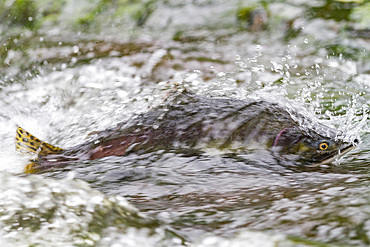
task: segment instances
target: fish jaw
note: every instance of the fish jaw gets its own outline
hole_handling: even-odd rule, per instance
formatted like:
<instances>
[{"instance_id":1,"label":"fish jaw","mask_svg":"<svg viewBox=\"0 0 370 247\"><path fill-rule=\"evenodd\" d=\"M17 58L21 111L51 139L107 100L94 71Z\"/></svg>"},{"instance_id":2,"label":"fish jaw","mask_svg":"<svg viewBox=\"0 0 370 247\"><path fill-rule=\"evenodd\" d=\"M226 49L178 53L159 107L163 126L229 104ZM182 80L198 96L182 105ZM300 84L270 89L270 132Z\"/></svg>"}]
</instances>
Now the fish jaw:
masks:
<instances>
[{"instance_id":1,"label":"fish jaw","mask_svg":"<svg viewBox=\"0 0 370 247\"><path fill-rule=\"evenodd\" d=\"M318 166L326 164L328 164L332 163L337 160L356 147L356 145L351 144L344 148L343 148L336 153L333 154L329 157L320 162L310 165L311 166Z\"/></svg>"},{"instance_id":2,"label":"fish jaw","mask_svg":"<svg viewBox=\"0 0 370 247\"><path fill-rule=\"evenodd\" d=\"M316 166L331 163L351 150L359 143L358 139L349 142L337 137L334 132L330 135L325 135L317 133L314 129L310 131L296 127L287 127L278 132L273 142L271 149L283 161L292 162L307 166Z\"/></svg>"}]
</instances>

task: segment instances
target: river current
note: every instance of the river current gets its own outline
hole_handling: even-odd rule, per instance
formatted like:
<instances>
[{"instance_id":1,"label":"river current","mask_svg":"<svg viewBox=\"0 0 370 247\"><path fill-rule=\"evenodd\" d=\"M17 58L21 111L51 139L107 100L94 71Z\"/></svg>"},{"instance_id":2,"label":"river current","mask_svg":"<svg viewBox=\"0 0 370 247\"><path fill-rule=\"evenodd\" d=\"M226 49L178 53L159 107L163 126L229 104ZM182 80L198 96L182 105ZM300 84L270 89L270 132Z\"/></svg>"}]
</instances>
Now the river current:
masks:
<instances>
[{"instance_id":1,"label":"river current","mask_svg":"<svg viewBox=\"0 0 370 247\"><path fill-rule=\"evenodd\" d=\"M178 4L173 1L146 2L152 9L148 18L125 30L117 31L123 21L104 30L105 21L97 19L103 30L72 31L66 27L72 21L66 17L72 10L70 1L65 1L59 19L65 26L54 26L49 23L38 30L23 30L20 36L8 34L20 27L2 27L2 43L8 47L0 76L0 246L192 246L197 247L220 246L368 246L370 242L370 190L369 161L370 141L368 124L370 73L368 57L370 44L368 38L343 36L339 31L343 24L329 19L299 17L308 6L284 2L269 4L270 29L253 31L233 27L236 18L228 16L238 6L237 1L196 1ZM142 154L132 153L123 157L107 157L92 161L81 161L30 175L23 174L23 170L31 155L16 153L14 145L16 127L21 126L42 140L62 148L67 148L85 142L89 133L111 127L137 114L146 112L164 102L175 82L182 84L196 93L210 97L246 99L262 99L292 107L316 121L324 123L344 132L350 137L360 139L360 144L332 164L298 170L280 166L262 150L248 155L227 156L215 150L207 154L195 155L159 151ZM283 10L290 14L297 34L286 42L287 33L278 32L288 21L279 19L278 13ZM344 46L351 42L357 53L352 56L332 50L329 45L334 40ZM77 1L85 12L93 7L83 1ZM16 42L25 42L25 50L14 48ZM214 15L224 19L215 24L211 20ZM198 17L188 23L186 18L191 14Z\"/></svg>"}]
</instances>

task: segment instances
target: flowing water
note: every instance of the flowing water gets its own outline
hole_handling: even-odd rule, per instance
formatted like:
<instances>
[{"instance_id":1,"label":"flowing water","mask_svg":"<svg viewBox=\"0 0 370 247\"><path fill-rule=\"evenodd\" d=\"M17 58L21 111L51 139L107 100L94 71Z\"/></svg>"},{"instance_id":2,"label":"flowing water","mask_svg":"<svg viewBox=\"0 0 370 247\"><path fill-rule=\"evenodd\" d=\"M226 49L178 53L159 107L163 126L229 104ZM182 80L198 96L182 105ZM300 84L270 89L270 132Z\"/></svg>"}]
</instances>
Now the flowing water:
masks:
<instances>
[{"instance_id":1,"label":"flowing water","mask_svg":"<svg viewBox=\"0 0 370 247\"><path fill-rule=\"evenodd\" d=\"M340 3L328 0L324 6L318 2L296 4L284 1L260 5L255 1L256 8L268 8L268 28L259 30L243 22L242 1L145 1L132 1L130 6L120 10L126 18L118 18L112 7L100 5L102 1L54 1L40 1L42 11L29 14L30 27L19 26L20 19L1 16L3 23L1 27L2 62L0 76L0 218L1 246L295 246L366 246L370 244L370 191L369 160L370 142L368 120L370 86L369 39L365 35L369 16L347 29L345 18L338 20L329 15L322 16L326 8ZM164 102L174 82L183 84L194 92L210 97L249 99L262 99L293 107L313 119L341 130L351 139L360 138L360 144L333 164L297 170L280 166L263 151L246 155L226 156L218 152L194 155L158 151L144 154L133 153L123 157L107 157L92 161L79 161L34 175L23 175L23 170L31 155L17 153L14 148L15 129L20 125L39 138L58 147L66 148L85 142L89 133L111 127L139 113L143 113ZM370 6L353 2L342 3L341 15L354 8L354 19ZM36 25L41 13L54 8L59 9L59 15ZM18 1L4 1L7 8ZM77 21L80 25L77 29L69 26ZM95 19L87 14L92 11L97 13Z\"/></svg>"}]
</instances>

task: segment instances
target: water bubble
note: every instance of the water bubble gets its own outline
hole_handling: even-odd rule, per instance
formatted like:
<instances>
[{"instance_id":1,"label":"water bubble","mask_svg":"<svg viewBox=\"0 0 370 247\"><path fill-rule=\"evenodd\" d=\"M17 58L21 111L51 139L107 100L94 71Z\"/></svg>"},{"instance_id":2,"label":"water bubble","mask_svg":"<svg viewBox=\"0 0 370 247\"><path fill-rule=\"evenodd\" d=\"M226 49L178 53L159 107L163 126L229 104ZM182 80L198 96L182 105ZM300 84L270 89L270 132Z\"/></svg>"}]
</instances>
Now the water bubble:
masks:
<instances>
[{"instance_id":1,"label":"water bubble","mask_svg":"<svg viewBox=\"0 0 370 247\"><path fill-rule=\"evenodd\" d=\"M306 39L308 38L304 39L304 43L307 44L309 43L308 39Z\"/></svg>"},{"instance_id":2,"label":"water bubble","mask_svg":"<svg viewBox=\"0 0 370 247\"><path fill-rule=\"evenodd\" d=\"M79 47L77 46L73 46L72 49L73 53L77 54L79 51Z\"/></svg>"},{"instance_id":3,"label":"water bubble","mask_svg":"<svg viewBox=\"0 0 370 247\"><path fill-rule=\"evenodd\" d=\"M200 84L200 81L198 80L194 80L192 83L193 86L196 86Z\"/></svg>"},{"instance_id":4,"label":"water bubble","mask_svg":"<svg viewBox=\"0 0 370 247\"><path fill-rule=\"evenodd\" d=\"M283 69L283 65L279 64L276 62L272 60L270 60L270 63L274 66L270 69L275 72L282 73Z\"/></svg>"},{"instance_id":5,"label":"water bubble","mask_svg":"<svg viewBox=\"0 0 370 247\"><path fill-rule=\"evenodd\" d=\"M185 82L192 82L199 78L199 73L187 73L189 74L185 74L183 79L184 79Z\"/></svg>"}]
</instances>

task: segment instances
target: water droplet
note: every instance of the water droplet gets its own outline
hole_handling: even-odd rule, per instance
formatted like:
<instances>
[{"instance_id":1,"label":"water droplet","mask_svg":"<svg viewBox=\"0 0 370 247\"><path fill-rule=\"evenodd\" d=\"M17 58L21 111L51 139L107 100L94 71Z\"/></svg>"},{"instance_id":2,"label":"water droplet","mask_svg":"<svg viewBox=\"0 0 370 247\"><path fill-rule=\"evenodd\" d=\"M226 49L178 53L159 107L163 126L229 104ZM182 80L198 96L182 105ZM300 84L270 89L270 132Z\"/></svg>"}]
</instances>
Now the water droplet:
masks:
<instances>
[{"instance_id":1,"label":"water droplet","mask_svg":"<svg viewBox=\"0 0 370 247\"><path fill-rule=\"evenodd\" d=\"M77 46L73 46L72 49L73 53L77 53L76 54L79 52L79 47Z\"/></svg>"},{"instance_id":2,"label":"water droplet","mask_svg":"<svg viewBox=\"0 0 370 247\"><path fill-rule=\"evenodd\" d=\"M304 43L307 44L309 43L308 39L306 39L308 38L304 39Z\"/></svg>"}]
</instances>

